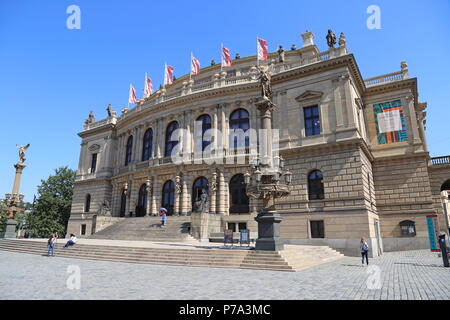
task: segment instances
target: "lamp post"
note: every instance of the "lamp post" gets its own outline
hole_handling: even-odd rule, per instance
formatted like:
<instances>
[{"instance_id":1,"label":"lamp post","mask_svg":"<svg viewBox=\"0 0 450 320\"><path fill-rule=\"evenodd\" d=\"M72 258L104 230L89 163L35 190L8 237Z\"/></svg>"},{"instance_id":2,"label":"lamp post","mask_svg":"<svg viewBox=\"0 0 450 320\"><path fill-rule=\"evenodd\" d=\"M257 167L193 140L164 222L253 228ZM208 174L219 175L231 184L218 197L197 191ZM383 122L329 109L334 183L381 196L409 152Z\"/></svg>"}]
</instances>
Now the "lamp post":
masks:
<instances>
[{"instance_id":1,"label":"lamp post","mask_svg":"<svg viewBox=\"0 0 450 320\"><path fill-rule=\"evenodd\" d=\"M283 249L283 245L280 236L280 224L282 219L275 209L275 200L290 194L288 185L292 182L292 174L284 169L285 163L284 159L273 155L272 149L273 145L272 128L272 113L276 106L272 101L271 75L267 69L259 67L260 74L259 78L261 86L261 97L255 101L255 105L260 113L261 133L258 148L258 156L251 161L252 174L247 172L244 176L244 182L246 186L246 192L249 197L263 200L263 208L254 219L258 222L258 236L255 247L256 250L279 251Z\"/></svg>"},{"instance_id":2,"label":"lamp post","mask_svg":"<svg viewBox=\"0 0 450 320\"><path fill-rule=\"evenodd\" d=\"M275 203L276 199L284 197L290 194L289 185L292 180L292 173L282 167L281 162L279 166L273 167L268 164L261 163L260 159L256 158L252 164L252 173L247 172L244 176L244 182L246 185L246 192L249 197L263 200L263 209L260 211L255 219L258 223L258 237L255 248L256 250L277 251L283 250L283 245L280 236L280 225L282 218L277 212L275 208Z\"/></svg>"}]
</instances>

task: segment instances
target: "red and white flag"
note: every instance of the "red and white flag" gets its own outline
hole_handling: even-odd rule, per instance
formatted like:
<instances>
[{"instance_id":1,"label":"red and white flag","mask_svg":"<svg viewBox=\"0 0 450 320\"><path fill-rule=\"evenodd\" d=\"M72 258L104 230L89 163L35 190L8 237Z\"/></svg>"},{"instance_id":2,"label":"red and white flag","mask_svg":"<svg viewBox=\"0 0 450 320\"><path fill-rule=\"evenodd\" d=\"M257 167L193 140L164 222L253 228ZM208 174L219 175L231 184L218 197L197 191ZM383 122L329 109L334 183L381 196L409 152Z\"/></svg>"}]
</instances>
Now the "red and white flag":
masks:
<instances>
[{"instance_id":1,"label":"red and white flag","mask_svg":"<svg viewBox=\"0 0 450 320\"><path fill-rule=\"evenodd\" d=\"M173 82L173 77L174 67L170 66L166 64L165 63L164 81L164 85L171 85Z\"/></svg>"},{"instance_id":2,"label":"red and white flag","mask_svg":"<svg viewBox=\"0 0 450 320\"><path fill-rule=\"evenodd\" d=\"M132 84L130 84L129 99L129 103L135 104L137 103L136 92L136 91Z\"/></svg>"},{"instance_id":3,"label":"red and white flag","mask_svg":"<svg viewBox=\"0 0 450 320\"><path fill-rule=\"evenodd\" d=\"M225 47L224 48L222 44L222 67L230 67L232 65L232 61L229 49Z\"/></svg>"},{"instance_id":4,"label":"red and white flag","mask_svg":"<svg viewBox=\"0 0 450 320\"><path fill-rule=\"evenodd\" d=\"M150 96L153 92L153 87L151 79L145 73L145 81L144 92L144 96L146 97Z\"/></svg>"},{"instance_id":5,"label":"red and white flag","mask_svg":"<svg viewBox=\"0 0 450 320\"><path fill-rule=\"evenodd\" d=\"M268 59L268 54L269 56L267 41L263 39L257 38L257 49L258 53L257 54L258 60L259 60L263 61Z\"/></svg>"},{"instance_id":6,"label":"red and white flag","mask_svg":"<svg viewBox=\"0 0 450 320\"><path fill-rule=\"evenodd\" d=\"M200 63L198 59L196 59L191 53L191 75L198 75L200 72Z\"/></svg>"}]
</instances>

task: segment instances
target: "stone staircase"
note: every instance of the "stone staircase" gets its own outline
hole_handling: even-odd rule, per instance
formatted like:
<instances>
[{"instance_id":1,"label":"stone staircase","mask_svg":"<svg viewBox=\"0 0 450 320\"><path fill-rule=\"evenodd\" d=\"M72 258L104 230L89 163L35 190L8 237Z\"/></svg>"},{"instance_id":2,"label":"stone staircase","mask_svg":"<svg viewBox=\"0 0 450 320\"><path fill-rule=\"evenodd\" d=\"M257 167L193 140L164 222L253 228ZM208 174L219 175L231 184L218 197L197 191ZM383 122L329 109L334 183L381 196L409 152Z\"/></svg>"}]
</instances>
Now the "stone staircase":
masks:
<instances>
[{"instance_id":1,"label":"stone staircase","mask_svg":"<svg viewBox=\"0 0 450 320\"><path fill-rule=\"evenodd\" d=\"M261 270L288 271L294 271L280 255L278 252L270 252L249 250L233 249L178 249L156 248L145 248L116 246L75 244L75 246L65 249L62 248L64 244L58 243L55 249L55 256L59 257L120 262L180 266L210 267L227 268L256 269ZM36 241L12 239L0 239L0 250L26 253L30 254L47 255L47 246L45 242L41 241Z\"/></svg>"},{"instance_id":2,"label":"stone staircase","mask_svg":"<svg viewBox=\"0 0 450 320\"><path fill-rule=\"evenodd\" d=\"M194 238L190 236L190 216L167 216L166 226L161 227L161 217L144 217L126 218L88 237L92 239L131 240L153 241L166 242L182 242L188 240L194 240Z\"/></svg>"},{"instance_id":3,"label":"stone staircase","mask_svg":"<svg viewBox=\"0 0 450 320\"><path fill-rule=\"evenodd\" d=\"M290 266L296 271L303 270L316 265L334 261L338 260L344 257L344 255L333 249L327 246L294 245L284 244L284 250L280 252L281 256L287 261L288 261Z\"/></svg>"},{"instance_id":4,"label":"stone staircase","mask_svg":"<svg viewBox=\"0 0 450 320\"><path fill-rule=\"evenodd\" d=\"M78 244L66 249L62 249L63 243L58 243L55 249L55 256L60 257L93 260L147 264L183 266L232 268L279 271L299 271L310 267L342 258L344 256L327 247L316 247L287 245L284 251L276 252L236 249L202 248L169 248L117 246L111 245ZM46 241L11 239L0 239L0 250L40 255L46 255L47 251Z\"/></svg>"}]
</instances>

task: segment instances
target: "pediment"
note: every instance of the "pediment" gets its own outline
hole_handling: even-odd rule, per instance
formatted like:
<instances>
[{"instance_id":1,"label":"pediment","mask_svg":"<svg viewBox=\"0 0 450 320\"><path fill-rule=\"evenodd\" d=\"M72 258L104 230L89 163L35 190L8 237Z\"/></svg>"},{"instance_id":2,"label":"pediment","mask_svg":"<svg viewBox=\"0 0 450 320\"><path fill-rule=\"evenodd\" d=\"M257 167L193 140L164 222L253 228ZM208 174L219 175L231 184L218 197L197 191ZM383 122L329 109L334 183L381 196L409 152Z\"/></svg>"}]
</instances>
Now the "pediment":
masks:
<instances>
[{"instance_id":1,"label":"pediment","mask_svg":"<svg viewBox=\"0 0 450 320\"><path fill-rule=\"evenodd\" d=\"M301 102L310 100L321 99L322 95L323 97L323 92L319 91L308 90L306 91L294 99L298 102Z\"/></svg>"},{"instance_id":2,"label":"pediment","mask_svg":"<svg viewBox=\"0 0 450 320\"><path fill-rule=\"evenodd\" d=\"M101 147L101 146L97 144L95 144L91 145L88 149L89 151L94 152L99 151Z\"/></svg>"}]
</instances>

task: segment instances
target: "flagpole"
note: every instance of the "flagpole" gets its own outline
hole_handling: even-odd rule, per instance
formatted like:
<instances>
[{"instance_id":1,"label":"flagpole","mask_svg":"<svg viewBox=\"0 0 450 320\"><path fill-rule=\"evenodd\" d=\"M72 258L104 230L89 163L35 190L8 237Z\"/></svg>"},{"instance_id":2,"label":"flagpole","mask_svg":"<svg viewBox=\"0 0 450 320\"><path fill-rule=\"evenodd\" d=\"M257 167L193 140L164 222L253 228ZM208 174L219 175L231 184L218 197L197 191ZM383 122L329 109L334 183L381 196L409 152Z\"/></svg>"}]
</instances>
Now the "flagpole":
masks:
<instances>
[{"instance_id":1,"label":"flagpole","mask_svg":"<svg viewBox=\"0 0 450 320\"><path fill-rule=\"evenodd\" d=\"M130 101L129 103L130 97L131 88L131 84L130 82L129 96L127 107L128 110L129 108L129 107Z\"/></svg>"},{"instance_id":2,"label":"flagpole","mask_svg":"<svg viewBox=\"0 0 450 320\"><path fill-rule=\"evenodd\" d=\"M164 88L166 87L166 83L167 69L167 64L165 61L164 72Z\"/></svg>"},{"instance_id":3,"label":"flagpole","mask_svg":"<svg viewBox=\"0 0 450 320\"><path fill-rule=\"evenodd\" d=\"M192 77L192 60L193 54L191 50L191 56L189 68L190 68L190 79L189 77L190 81Z\"/></svg>"},{"instance_id":4,"label":"flagpole","mask_svg":"<svg viewBox=\"0 0 450 320\"><path fill-rule=\"evenodd\" d=\"M144 98L146 98L147 92L146 94L147 79L147 73L145 73L144 88Z\"/></svg>"},{"instance_id":5,"label":"flagpole","mask_svg":"<svg viewBox=\"0 0 450 320\"><path fill-rule=\"evenodd\" d=\"M258 42L258 35L256 38L257 42L256 40L257 48L257 67L259 67L259 54L258 47L259 49Z\"/></svg>"},{"instance_id":6,"label":"flagpole","mask_svg":"<svg viewBox=\"0 0 450 320\"><path fill-rule=\"evenodd\" d=\"M221 43L221 71L223 71L223 43Z\"/></svg>"}]
</instances>

